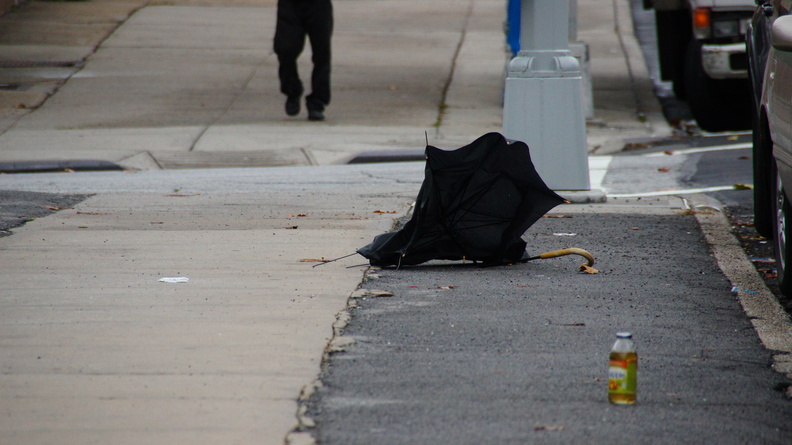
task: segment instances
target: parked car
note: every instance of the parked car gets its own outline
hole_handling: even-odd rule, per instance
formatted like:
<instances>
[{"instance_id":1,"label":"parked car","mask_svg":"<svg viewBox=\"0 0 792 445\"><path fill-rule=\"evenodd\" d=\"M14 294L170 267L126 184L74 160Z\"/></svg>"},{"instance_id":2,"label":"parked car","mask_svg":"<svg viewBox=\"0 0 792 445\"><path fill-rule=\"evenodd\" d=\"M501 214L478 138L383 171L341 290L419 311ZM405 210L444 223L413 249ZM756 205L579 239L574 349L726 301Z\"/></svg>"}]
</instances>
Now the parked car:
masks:
<instances>
[{"instance_id":1,"label":"parked car","mask_svg":"<svg viewBox=\"0 0 792 445\"><path fill-rule=\"evenodd\" d=\"M750 127L750 101L746 59L745 36L746 28L755 7L754 0L644 0L644 7L655 9L658 52L662 79L672 81L675 94L680 100L687 100L692 114L702 129L709 131L717 131L746 129Z\"/></svg>"},{"instance_id":2,"label":"parked car","mask_svg":"<svg viewBox=\"0 0 792 445\"><path fill-rule=\"evenodd\" d=\"M762 87L767 59L771 46L771 38L770 31L774 8L770 0L756 0L757 7L746 33L746 50L748 62L748 74L752 103L751 111L753 134L753 143L754 209L754 217L755 227L758 233L768 238L773 238L774 226L774 216L772 212L772 196L771 189L774 183L770 174L772 155L772 149L767 147L767 142L759 139L764 133L758 130L762 93Z\"/></svg>"},{"instance_id":3,"label":"parked car","mask_svg":"<svg viewBox=\"0 0 792 445\"><path fill-rule=\"evenodd\" d=\"M757 9L749 28L746 43L754 102L752 109L754 137L753 155L754 159L754 203L757 231L774 239L779 287L785 295L792 296L792 214L792 17L789 13L792 6L792 0L757 0Z\"/></svg>"}]
</instances>

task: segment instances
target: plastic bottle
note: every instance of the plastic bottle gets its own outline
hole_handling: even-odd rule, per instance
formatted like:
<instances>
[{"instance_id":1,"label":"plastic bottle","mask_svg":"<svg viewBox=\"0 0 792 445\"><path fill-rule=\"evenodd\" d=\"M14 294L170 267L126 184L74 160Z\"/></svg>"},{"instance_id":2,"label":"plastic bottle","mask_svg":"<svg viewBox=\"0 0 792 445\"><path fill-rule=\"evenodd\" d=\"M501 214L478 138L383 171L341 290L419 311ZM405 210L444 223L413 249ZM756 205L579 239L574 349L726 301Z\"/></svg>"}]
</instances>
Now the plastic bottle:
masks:
<instances>
[{"instance_id":1,"label":"plastic bottle","mask_svg":"<svg viewBox=\"0 0 792 445\"><path fill-rule=\"evenodd\" d=\"M609 360L608 381L608 397L610 404L627 405L635 403L636 399L637 375L637 352L631 334L627 332L618 332L617 339L610 352Z\"/></svg>"}]
</instances>

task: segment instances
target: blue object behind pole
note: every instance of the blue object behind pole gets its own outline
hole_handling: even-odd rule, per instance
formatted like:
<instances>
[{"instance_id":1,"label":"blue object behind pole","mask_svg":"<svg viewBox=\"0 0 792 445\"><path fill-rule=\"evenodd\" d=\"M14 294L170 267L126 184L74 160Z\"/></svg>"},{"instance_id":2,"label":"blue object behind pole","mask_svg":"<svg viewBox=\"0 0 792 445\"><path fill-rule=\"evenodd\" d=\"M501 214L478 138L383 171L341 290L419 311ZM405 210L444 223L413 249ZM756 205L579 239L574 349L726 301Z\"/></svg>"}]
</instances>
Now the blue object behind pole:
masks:
<instances>
[{"instance_id":1,"label":"blue object behind pole","mask_svg":"<svg viewBox=\"0 0 792 445\"><path fill-rule=\"evenodd\" d=\"M508 0L507 11L507 42L514 56L520 51L520 33L521 11L521 0Z\"/></svg>"}]
</instances>

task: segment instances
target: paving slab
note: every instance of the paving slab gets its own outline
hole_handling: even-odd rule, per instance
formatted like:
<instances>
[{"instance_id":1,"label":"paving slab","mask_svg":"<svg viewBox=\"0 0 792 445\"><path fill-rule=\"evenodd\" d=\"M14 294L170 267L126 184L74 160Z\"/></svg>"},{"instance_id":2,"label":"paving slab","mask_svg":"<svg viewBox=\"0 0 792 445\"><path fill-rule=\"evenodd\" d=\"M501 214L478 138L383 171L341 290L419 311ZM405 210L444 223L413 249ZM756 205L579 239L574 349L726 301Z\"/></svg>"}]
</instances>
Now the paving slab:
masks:
<instances>
[{"instance_id":1,"label":"paving slab","mask_svg":"<svg viewBox=\"0 0 792 445\"><path fill-rule=\"evenodd\" d=\"M3 324L2 398L20 403L3 404L0 428L11 443L48 443L58 435L58 443L112 442L117 443L280 443L295 424L296 395L316 374L337 313L362 277L362 268L314 267L312 260L342 256L367 243L374 234L389 230L394 212L405 212L407 199L392 188L365 187L368 176L359 173L319 195L296 179L296 188L244 193L211 193L225 187L204 179L194 187L182 178L180 187L167 183L157 185L159 192L103 193L49 218L32 221L0 241L0 260L6 272L0 278L4 292L0 300L7 322ZM152 187L149 175L116 173L96 179L122 177L124 181ZM163 277L189 277L189 283L169 284L158 281ZM259 173L250 181L282 181Z\"/></svg>"}]
</instances>

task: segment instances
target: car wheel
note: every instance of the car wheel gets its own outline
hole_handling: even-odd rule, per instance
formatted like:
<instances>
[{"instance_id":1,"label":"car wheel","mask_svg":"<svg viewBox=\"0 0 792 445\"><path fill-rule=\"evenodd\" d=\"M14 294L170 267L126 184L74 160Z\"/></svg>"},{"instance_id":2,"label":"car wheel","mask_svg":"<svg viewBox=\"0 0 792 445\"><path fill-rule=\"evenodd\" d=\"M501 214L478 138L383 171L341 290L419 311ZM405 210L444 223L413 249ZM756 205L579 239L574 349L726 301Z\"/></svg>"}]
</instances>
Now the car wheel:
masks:
<instances>
[{"instance_id":1,"label":"car wheel","mask_svg":"<svg viewBox=\"0 0 792 445\"><path fill-rule=\"evenodd\" d=\"M774 205L775 215L775 233L774 242L776 258L776 265L778 276L778 283L781 291L784 295L788 296L792 295L792 271L788 270L787 263L792 257L792 206L786 196L785 192L785 188L780 176L775 168L776 172Z\"/></svg>"},{"instance_id":2,"label":"car wheel","mask_svg":"<svg viewBox=\"0 0 792 445\"><path fill-rule=\"evenodd\" d=\"M754 203L754 223L756 232L767 238L774 238L773 195L773 181L775 180L773 172L772 143L766 123L754 112L752 117L753 125L753 148L752 152L754 187L753 193Z\"/></svg>"},{"instance_id":3,"label":"car wheel","mask_svg":"<svg viewBox=\"0 0 792 445\"><path fill-rule=\"evenodd\" d=\"M692 114L702 129L712 132L747 129L751 127L751 106L748 81L744 79L730 79L720 80L712 79L705 73L702 62L701 44L693 38L688 47L685 68L685 82L688 104Z\"/></svg>"}]
</instances>

